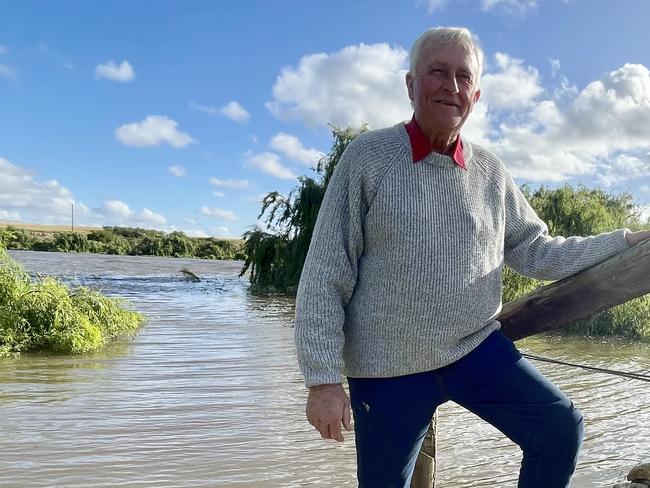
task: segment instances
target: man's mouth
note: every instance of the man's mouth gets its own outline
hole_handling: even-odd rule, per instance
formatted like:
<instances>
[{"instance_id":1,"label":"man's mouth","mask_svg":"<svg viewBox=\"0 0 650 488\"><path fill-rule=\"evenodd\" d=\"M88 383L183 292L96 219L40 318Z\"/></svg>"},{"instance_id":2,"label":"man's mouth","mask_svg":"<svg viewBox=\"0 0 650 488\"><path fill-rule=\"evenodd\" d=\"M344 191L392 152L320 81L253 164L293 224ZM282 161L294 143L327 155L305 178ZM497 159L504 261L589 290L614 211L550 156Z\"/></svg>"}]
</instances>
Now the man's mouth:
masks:
<instances>
[{"instance_id":1,"label":"man's mouth","mask_svg":"<svg viewBox=\"0 0 650 488\"><path fill-rule=\"evenodd\" d=\"M457 107L457 104L453 102L444 100L437 100L434 102L449 106L452 106Z\"/></svg>"}]
</instances>

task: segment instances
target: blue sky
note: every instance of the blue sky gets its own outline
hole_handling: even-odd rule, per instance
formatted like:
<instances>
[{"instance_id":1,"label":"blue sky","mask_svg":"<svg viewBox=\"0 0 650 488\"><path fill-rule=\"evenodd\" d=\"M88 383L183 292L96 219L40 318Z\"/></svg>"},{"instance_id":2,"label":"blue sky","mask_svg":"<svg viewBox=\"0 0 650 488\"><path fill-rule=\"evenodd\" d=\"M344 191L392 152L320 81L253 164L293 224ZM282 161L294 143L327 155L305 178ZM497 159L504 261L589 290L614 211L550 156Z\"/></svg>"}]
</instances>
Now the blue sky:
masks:
<instances>
[{"instance_id":1,"label":"blue sky","mask_svg":"<svg viewBox=\"0 0 650 488\"><path fill-rule=\"evenodd\" d=\"M566 183L630 192L644 209L650 201L650 2L639 0L464 0L219 2L215 1L0 1L0 220L61 224L70 223L70 203L75 203L75 222L80 225L123 225L182 231L195 236L237 237L257 222L261 197L274 189L286 195L332 143L328 122L341 126L368 122L372 128L387 127L411 116L403 78L408 67L407 52L415 38L426 28L439 25L466 25L478 36L488 61L482 81L482 97L463 132L466 137L499 153L519 183L559 185Z\"/></svg>"}]
</instances>

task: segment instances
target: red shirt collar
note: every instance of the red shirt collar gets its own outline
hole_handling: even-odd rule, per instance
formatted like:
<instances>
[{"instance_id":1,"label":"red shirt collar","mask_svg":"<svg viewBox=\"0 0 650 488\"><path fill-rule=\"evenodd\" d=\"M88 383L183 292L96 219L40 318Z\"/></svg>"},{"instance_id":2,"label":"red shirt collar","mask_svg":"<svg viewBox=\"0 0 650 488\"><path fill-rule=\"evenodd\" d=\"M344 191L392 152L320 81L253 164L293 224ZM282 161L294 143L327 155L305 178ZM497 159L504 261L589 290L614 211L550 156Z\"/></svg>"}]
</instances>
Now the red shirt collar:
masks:
<instances>
[{"instance_id":1,"label":"red shirt collar","mask_svg":"<svg viewBox=\"0 0 650 488\"><path fill-rule=\"evenodd\" d=\"M406 123L405 126L411 143L414 163L416 163L422 160L433 151L432 147L429 141L423 133L417 122L414 115L410 122ZM463 150L463 146L461 138L457 137L455 142L451 146L448 152L443 154L451 156L455 163L462 168L466 170L466 167Z\"/></svg>"}]
</instances>

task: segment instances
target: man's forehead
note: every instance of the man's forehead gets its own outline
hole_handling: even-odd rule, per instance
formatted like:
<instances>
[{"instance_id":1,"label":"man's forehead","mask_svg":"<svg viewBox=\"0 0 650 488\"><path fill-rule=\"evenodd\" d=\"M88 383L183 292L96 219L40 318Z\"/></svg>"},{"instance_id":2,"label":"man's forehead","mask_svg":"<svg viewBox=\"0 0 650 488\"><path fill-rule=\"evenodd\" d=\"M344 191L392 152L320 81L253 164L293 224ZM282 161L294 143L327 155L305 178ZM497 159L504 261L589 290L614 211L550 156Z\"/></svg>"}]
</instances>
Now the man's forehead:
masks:
<instances>
[{"instance_id":1,"label":"man's forehead","mask_svg":"<svg viewBox=\"0 0 650 488\"><path fill-rule=\"evenodd\" d=\"M478 63L474 52L463 46L455 43L449 42L442 43L438 42L432 42L423 47L420 54L420 63L427 65L438 62L461 64L473 71L477 71Z\"/></svg>"}]
</instances>

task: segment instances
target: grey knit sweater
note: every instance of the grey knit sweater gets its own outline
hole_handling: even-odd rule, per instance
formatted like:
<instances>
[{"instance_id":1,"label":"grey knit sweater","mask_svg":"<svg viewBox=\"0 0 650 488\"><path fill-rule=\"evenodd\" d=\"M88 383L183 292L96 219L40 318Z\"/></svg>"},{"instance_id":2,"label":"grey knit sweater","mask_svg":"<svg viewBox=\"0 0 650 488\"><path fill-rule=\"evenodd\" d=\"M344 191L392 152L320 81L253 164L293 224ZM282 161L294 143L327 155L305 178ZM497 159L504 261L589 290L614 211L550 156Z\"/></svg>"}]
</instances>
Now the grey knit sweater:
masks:
<instances>
[{"instance_id":1,"label":"grey knit sweater","mask_svg":"<svg viewBox=\"0 0 650 488\"><path fill-rule=\"evenodd\" d=\"M321 208L298 289L295 323L295 335L299 364L308 386L341 382L341 374L356 377L390 377L437 369L464 357L501 325L495 320L501 309L502 270L504 263L523 275L550 280L564 278L628 248L624 229L591 237L549 238L546 225L535 214L495 154L462 139L467 170L458 167L449 156L433 153L414 165L410 141L403 123L393 127L360 135L348 146L332 177Z\"/></svg>"}]
</instances>

